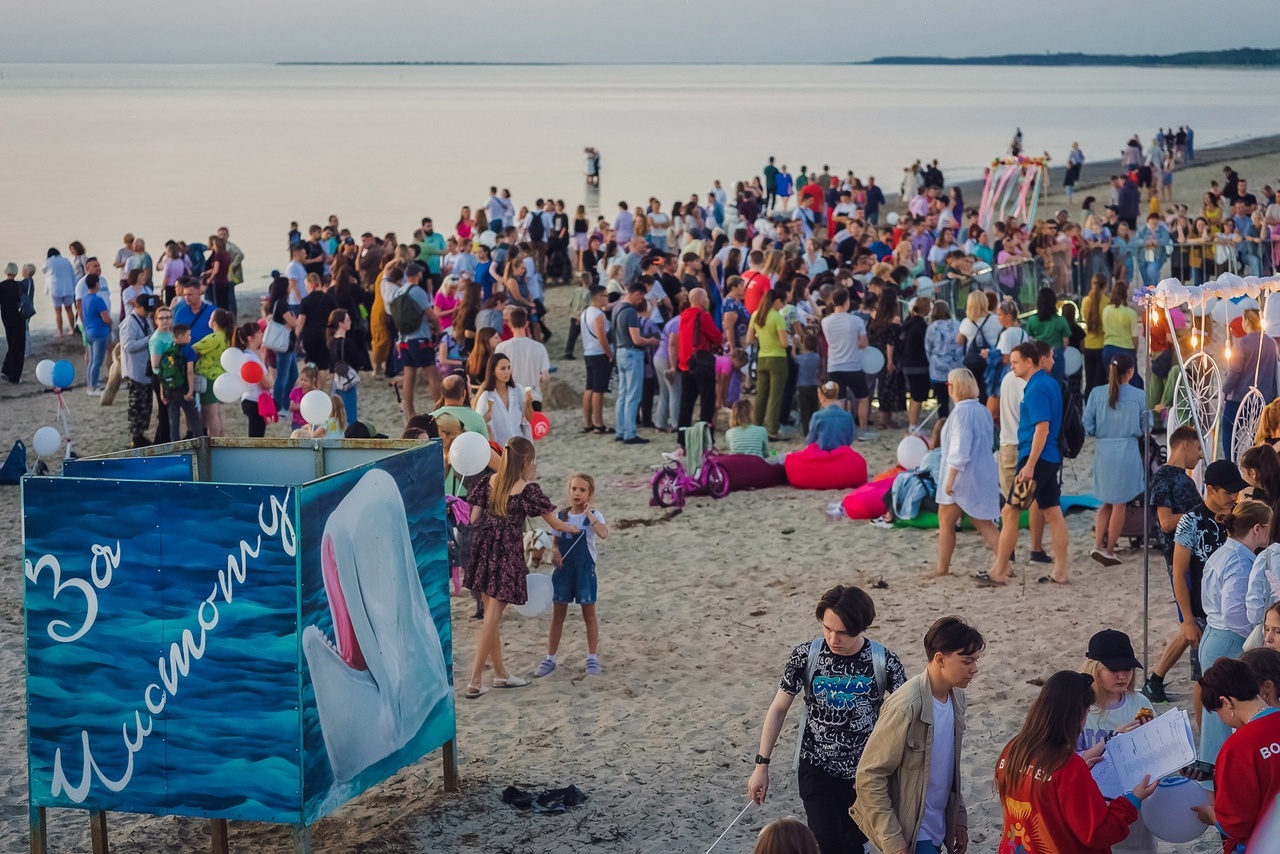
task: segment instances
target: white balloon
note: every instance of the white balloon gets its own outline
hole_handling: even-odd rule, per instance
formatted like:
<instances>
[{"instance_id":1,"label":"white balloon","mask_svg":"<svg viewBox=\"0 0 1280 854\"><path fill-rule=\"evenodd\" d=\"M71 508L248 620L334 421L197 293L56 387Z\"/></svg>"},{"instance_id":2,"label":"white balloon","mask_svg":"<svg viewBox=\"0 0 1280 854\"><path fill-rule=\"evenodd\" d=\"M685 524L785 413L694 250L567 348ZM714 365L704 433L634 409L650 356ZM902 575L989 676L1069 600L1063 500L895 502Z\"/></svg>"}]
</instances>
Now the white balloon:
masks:
<instances>
[{"instance_id":1,"label":"white balloon","mask_svg":"<svg viewBox=\"0 0 1280 854\"><path fill-rule=\"evenodd\" d=\"M239 401L248 388L247 384L239 377L238 371L225 373L219 376L214 380L213 389L216 398L223 403L230 404Z\"/></svg>"},{"instance_id":2,"label":"white balloon","mask_svg":"<svg viewBox=\"0 0 1280 854\"><path fill-rule=\"evenodd\" d=\"M885 368L885 358L883 353L878 349L874 347L868 347L862 350L862 360L863 370L866 375L871 376L878 374Z\"/></svg>"},{"instance_id":3,"label":"white balloon","mask_svg":"<svg viewBox=\"0 0 1280 854\"><path fill-rule=\"evenodd\" d=\"M1192 810L1193 806L1208 805L1212 800L1208 792L1198 783L1182 776L1171 776L1161 780L1156 790L1143 804L1141 810L1144 822L1155 836L1165 841L1176 843L1186 843L1200 838L1208 828Z\"/></svg>"},{"instance_id":4,"label":"white balloon","mask_svg":"<svg viewBox=\"0 0 1280 854\"><path fill-rule=\"evenodd\" d=\"M479 235L478 242L482 245L491 249L496 246L496 234L491 230L486 230Z\"/></svg>"},{"instance_id":5,"label":"white balloon","mask_svg":"<svg viewBox=\"0 0 1280 854\"><path fill-rule=\"evenodd\" d=\"M535 617L545 612L552 605L553 589L551 576L543 573L530 573L527 577L527 600L525 604L510 606L520 615L526 617Z\"/></svg>"},{"instance_id":6,"label":"white balloon","mask_svg":"<svg viewBox=\"0 0 1280 854\"><path fill-rule=\"evenodd\" d=\"M1080 371L1083 367L1083 357L1080 351L1074 347L1066 347L1063 354L1064 370L1066 376L1071 376Z\"/></svg>"},{"instance_id":7,"label":"white balloon","mask_svg":"<svg viewBox=\"0 0 1280 854\"><path fill-rule=\"evenodd\" d=\"M247 354L244 351L237 348L229 348L220 355L220 363L223 370L238 376L240 368L244 362Z\"/></svg>"},{"instance_id":8,"label":"white balloon","mask_svg":"<svg viewBox=\"0 0 1280 854\"><path fill-rule=\"evenodd\" d=\"M898 224L900 217L897 212L891 212L887 214L886 219L887 224L891 226L895 226Z\"/></svg>"},{"instance_id":9,"label":"white balloon","mask_svg":"<svg viewBox=\"0 0 1280 854\"><path fill-rule=\"evenodd\" d=\"M305 421L312 426L321 425L331 416L333 407L332 400L326 392L318 389L314 389L304 395L299 405L299 411Z\"/></svg>"},{"instance_id":10,"label":"white balloon","mask_svg":"<svg viewBox=\"0 0 1280 854\"><path fill-rule=\"evenodd\" d=\"M919 466L928 450L928 445L924 438L916 434L912 434L903 438L898 445L896 455L899 465L908 470L914 470Z\"/></svg>"},{"instance_id":11,"label":"white balloon","mask_svg":"<svg viewBox=\"0 0 1280 854\"><path fill-rule=\"evenodd\" d=\"M46 387L53 387L53 373L55 365L55 361L48 359L44 359L39 362L36 367L36 377L39 383Z\"/></svg>"},{"instance_id":12,"label":"white balloon","mask_svg":"<svg viewBox=\"0 0 1280 854\"><path fill-rule=\"evenodd\" d=\"M33 448L39 457L50 456L57 453L62 443L62 437L57 428L50 426L44 426L37 430L33 438Z\"/></svg>"},{"instance_id":13,"label":"white balloon","mask_svg":"<svg viewBox=\"0 0 1280 854\"><path fill-rule=\"evenodd\" d=\"M484 470L490 461L491 448L488 441L479 433L465 432L455 438L451 444L449 456L451 467L461 476L465 477L477 474Z\"/></svg>"}]
</instances>

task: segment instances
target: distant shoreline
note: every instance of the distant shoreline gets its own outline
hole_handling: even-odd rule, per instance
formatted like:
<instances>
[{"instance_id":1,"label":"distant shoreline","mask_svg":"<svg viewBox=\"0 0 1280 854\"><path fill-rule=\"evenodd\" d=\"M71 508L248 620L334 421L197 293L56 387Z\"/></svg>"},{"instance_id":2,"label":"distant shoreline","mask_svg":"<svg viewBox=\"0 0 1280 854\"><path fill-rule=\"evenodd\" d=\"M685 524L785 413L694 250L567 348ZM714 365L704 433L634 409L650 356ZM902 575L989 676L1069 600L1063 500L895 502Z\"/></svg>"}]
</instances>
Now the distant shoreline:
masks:
<instances>
[{"instance_id":1,"label":"distant shoreline","mask_svg":"<svg viewBox=\"0 0 1280 854\"><path fill-rule=\"evenodd\" d=\"M1131 67L1217 67L1240 68L1280 68L1280 49L1239 48L1229 50L1140 55L1067 53L1018 54L978 57L950 57L898 56L878 57L862 64L883 66L892 65L973 65L996 66L1071 67L1126 66Z\"/></svg>"}]
</instances>

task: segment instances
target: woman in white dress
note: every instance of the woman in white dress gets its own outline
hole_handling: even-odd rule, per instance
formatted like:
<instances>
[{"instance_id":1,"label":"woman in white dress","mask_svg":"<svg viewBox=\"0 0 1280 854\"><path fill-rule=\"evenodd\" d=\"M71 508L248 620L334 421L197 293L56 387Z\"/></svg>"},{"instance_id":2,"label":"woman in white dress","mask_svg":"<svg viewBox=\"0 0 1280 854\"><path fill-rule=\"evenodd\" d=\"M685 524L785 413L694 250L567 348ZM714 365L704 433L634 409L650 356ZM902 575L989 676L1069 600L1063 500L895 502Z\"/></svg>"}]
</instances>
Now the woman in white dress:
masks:
<instances>
[{"instance_id":1,"label":"woman in white dress","mask_svg":"<svg viewBox=\"0 0 1280 854\"><path fill-rule=\"evenodd\" d=\"M989 548L995 551L999 535L994 520L1000 513L998 473L991 450L994 444L994 422L989 412L978 399L978 384L970 370L960 367L949 372L947 382L953 409L943 425L940 442L942 461L936 496L939 524L939 550L935 575L948 575L956 541L956 525L966 514Z\"/></svg>"},{"instance_id":2,"label":"woman in white dress","mask_svg":"<svg viewBox=\"0 0 1280 854\"><path fill-rule=\"evenodd\" d=\"M509 439L517 435L532 440L531 428L528 420L532 413L532 389L521 390L513 380L510 360L506 355L494 353L489 359L484 380L474 402L474 409L484 417L488 425L490 438L500 445L505 446Z\"/></svg>"}]
</instances>

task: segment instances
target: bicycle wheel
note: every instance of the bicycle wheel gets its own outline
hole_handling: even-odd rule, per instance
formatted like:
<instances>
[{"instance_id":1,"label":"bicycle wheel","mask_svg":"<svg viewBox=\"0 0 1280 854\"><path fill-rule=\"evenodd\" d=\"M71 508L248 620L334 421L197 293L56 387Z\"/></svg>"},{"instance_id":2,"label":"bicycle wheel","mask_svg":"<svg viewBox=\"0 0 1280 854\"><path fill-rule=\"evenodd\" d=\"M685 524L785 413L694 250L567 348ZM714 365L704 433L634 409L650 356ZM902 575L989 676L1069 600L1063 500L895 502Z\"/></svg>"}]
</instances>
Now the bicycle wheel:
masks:
<instances>
[{"instance_id":1,"label":"bicycle wheel","mask_svg":"<svg viewBox=\"0 0 1280 854\"><path fill-rule=\"evenodd\" d=\"M713 461L704 461L703 479L709 493L713 498L718 499L725 497L730 492L730 485L728 477L723 468Z\"/></svg>"},{"instance_id":2,"label":"bicycle wheel","mask_svg":"<svg viewBox=\"0 0 1280 854\"><path fill-rule=\"evenodd\" d=\"M651 505L661 507L683 506L684 501L682 492L678 486L678 476L669 469L665 468L656 474L652 483L652 494Z\"/></svg>"}]
</instances>

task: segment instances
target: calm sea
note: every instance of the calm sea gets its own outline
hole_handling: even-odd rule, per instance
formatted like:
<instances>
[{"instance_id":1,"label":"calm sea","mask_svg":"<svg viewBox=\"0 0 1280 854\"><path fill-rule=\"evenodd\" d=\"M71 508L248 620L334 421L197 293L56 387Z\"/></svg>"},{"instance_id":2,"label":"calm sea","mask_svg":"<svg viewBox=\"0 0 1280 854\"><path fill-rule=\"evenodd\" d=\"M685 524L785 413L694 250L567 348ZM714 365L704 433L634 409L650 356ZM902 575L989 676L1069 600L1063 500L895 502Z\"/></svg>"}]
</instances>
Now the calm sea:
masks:
<instances>
[{"instance_id":1,"label":"calm sea","mask_svg":"<svg viewBox=\"0 0 1280 854\"><path fill-rule=\"evenodd\" d=\"M0 261L39 262L48 247L80 239L92 254L112 258L125 230L145 236L154 255L167 238L203 239L222 224L247 255L246 272L252 284L287 260L283 251L289 221L320 222L333 212L351 229L409 235L423 214L434 216L441 231L451 232L461 204L482 204L490 184L509 187L518 205L548 195L612 215L619 198L639 204L653 194L669 202L757 172L771 153L797 173L801 165L875 175L887 190L897 190L903 167L916 158L938 158L949 180L976 177L984 163L1004 152L1016 127L1021 127L1028 152L1047 150L1061 160L1073 140L1094 160L1113 158L1133 131L1147 143L1158 125L1192 124L1198 147L1277 131L1272 112L1280 71L1067 68L794 66L337 67L0 64ZM603 180L598 193L585 190L583 147L601 149Z\"/></svg>"}]
</instances>

